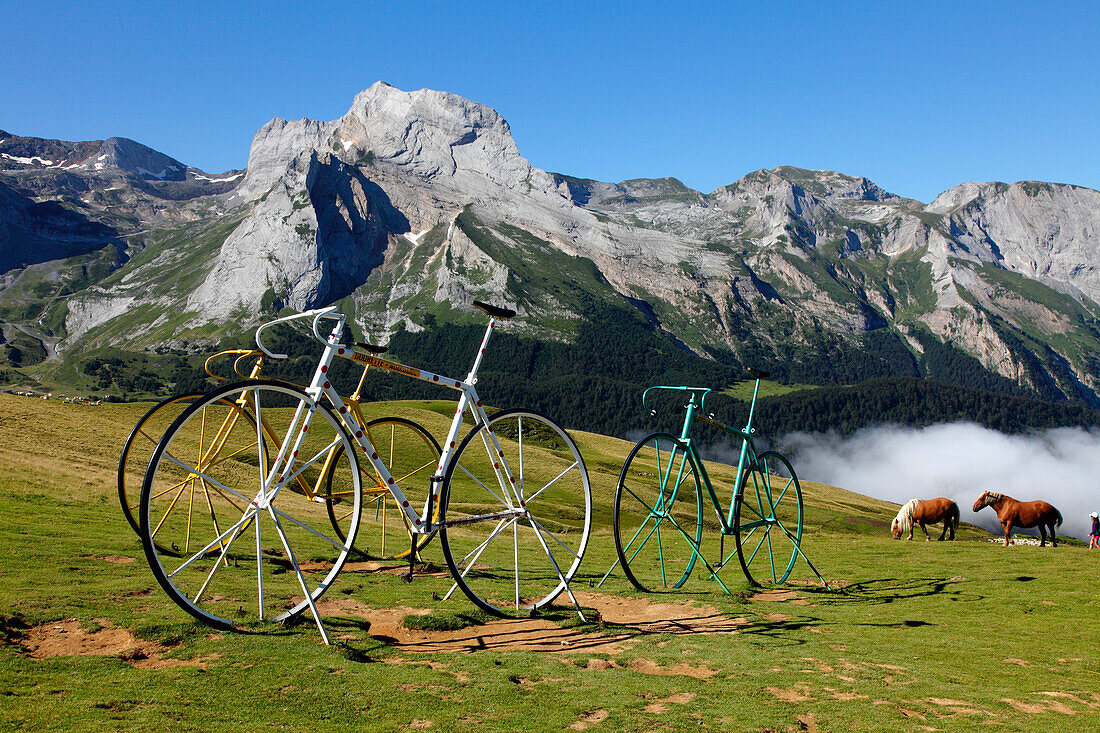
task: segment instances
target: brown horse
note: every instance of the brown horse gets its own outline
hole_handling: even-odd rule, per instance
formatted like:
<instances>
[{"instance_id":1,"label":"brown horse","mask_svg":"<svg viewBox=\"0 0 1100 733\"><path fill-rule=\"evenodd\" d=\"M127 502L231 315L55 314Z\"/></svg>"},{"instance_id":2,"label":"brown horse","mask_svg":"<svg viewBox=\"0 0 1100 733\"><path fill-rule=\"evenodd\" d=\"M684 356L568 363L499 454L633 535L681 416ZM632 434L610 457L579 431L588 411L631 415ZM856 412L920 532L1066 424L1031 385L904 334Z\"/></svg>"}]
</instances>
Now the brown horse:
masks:
<instances>
[{"instance_id":1,"label":"brown horse","mask_svg":"<svg viewBox=\"0 0 1100 733\"><path fill-rule=\"evenodd\" d=\"M946 498L936 498L928 500L913 499L903 506L893 521L891 531L894 539L899 539L904 532L909 531L908 541L913 539L913 525L919 526L926 536L926 541L931 540L925 525L943 522L943 529L937 541L943 541L949 531L951 540L955 540L955 533L960 520L960 510L955 502Z\"/></svg>"},{"instance_id":2,"label":"brown horse","mask_svg":"<svg viewBox=\"0 0 1100 733\"><path fill-rule=\"evenodd\" d=\"M1048 528L1053 546L1057 547L1055 527L1061 525L1063 519L1058 509L1044 501L1021 502L1002 494L986 491L978 498L973 507L973 511L977 512L985 506L993 507L1004 529L1006 546L1010 545L1010 535L1013 527L1030 528L1038 526L1041 537L1041 546L1045 546Z\"/></svg>"}]
</instances>

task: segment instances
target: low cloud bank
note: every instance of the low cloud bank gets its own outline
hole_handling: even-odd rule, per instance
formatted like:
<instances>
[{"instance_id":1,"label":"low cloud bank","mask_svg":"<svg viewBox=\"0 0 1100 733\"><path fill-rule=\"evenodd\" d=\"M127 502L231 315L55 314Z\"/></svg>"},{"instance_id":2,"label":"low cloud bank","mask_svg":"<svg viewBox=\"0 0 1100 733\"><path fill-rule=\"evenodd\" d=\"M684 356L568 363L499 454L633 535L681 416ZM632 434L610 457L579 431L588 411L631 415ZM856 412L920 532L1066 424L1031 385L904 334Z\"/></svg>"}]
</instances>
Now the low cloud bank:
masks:
<instances>
[{"instance_id":1,"label":"low cloud bank","mask_svg":"<svg viewBox=\"0 0 1100 733\"><path fill-rule=\"evenodd\" d=\"M983 490L997 491L1022 501L1041 499L1057 506L1065 519L1057 534L1087 539L1090 511L1100 511L1100 429L1061 428L1021 435L1008 435L971 423L961 422L917 428L886 426L866 428L846 438L833 434L792 433L777 441L783 451L789 453L800 478L829 484L900 504L915 498L949 497L959 504L963 520L1000 533L1000 526L991 507L974 514L971 506Z\"/></svg>"}]
</instances>

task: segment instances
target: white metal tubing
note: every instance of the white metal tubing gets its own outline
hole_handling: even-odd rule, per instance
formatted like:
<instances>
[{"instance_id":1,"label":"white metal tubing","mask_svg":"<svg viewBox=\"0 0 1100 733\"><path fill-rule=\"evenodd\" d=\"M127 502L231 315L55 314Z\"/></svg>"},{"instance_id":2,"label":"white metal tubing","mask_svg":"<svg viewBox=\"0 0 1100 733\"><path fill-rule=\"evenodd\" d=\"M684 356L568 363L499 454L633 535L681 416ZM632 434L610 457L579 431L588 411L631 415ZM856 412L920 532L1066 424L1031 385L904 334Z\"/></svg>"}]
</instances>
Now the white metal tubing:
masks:
<instances>
[{"instance_id":1,"label":"white metal tubing","mask_svg":"<svg viewBox=\"0 0 1100 733\"><path fill-rule=\"evenodd\" d=\"M488 419L474 389L479 368L489 340L495 327L495 319L490 319L467 379L463 381L359 352L338 342L338 337L342 334L345 317L333 306L277 319L259 327L256 334L257 344L268 355L279 357L262 346L260 333L270 326L302 318L313 317L313 333L325 346L307 393L316 401L324 393L345 422L355 426L354 438L395 499L416 533L429 533L435 529L428 514L428 500L419 516L378 456L363 427L357 425L339 394L331 385L326 375L334 357L338 356L459 391L461 396L437 466L438 475L443 475L453 456L461 429L463 412L468 408L477 423L487 423ZM514 510L513 496L519 498L519 492L495 435L487 431L486 448L491 457L498 456L500 460L494 460L495 471L508 505ZM327 340L319 333L319 321L330 317L338 321ZM279 473L273 471L286 457L289 441L284 441L268 481ZM281 480L267 500L271 500L286 480ZM311 409L306 417L307 425L314 413ZM295 448L302 438L300 430Z\"/></svg>"},{"instance_id":2,"label":"white metal tubing","mask_svg":"<svg viewBox=\"0 0 1100 733\"><path fill-rule=\"evenodd\" d=\"M490 318L486 330L479 348L475 356L475 360L466 381L472 384L476 384L477 379L476 375L481 362L482 358L485 353L488 341L495 327L495 319Z\"/></svg>"},{"instance_id":3,"label":"white metal tubing","mask_svg":"<svg viewBox=\"0 0 1100 733\"><path fill-rule=\"evenodd\" d=\"M330 306L325 308L317 309L279 318L261 325L257 329L255 333L255 338L258 348L267 355L273 358L287 358L287 354L277 354L272 352L265 347L262 342L261 337L262 332L270 327L295 320L307 318L318 318L323 315L337 311L337 306ZM322 337L321 342L325 341Z\"/></svg>"}]
</instances>

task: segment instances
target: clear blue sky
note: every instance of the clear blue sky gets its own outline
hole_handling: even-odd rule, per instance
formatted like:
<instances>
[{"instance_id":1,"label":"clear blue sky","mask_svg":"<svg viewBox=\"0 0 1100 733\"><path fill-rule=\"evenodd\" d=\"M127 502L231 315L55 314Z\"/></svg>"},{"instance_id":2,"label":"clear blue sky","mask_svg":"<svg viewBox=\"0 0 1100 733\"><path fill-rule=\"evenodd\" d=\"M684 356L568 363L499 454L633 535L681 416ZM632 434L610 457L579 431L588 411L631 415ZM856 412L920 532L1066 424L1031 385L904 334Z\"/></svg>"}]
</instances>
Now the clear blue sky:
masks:
<instances>
[{"instance_id":1,"label":"clear blue sky","mask_svg":"<svg viewBox=\"0 0 1100 733\"><path fill-rule=\"evenodd\" d=\"M758 168L791 165L864 175L890 191L928 202L943 189L968 180L1047 180L1100 188L1100 3L830 2L737 3L585 2L520 3L398 2L20 2L0 0L3 41L0 70L0 128L19 135L80 140L127 136L211 173L245 166L252 134L271 117L335 119L347 111L355 94L380 79L406 90L428 88L449 91L493 107L508 120L520 150L537 168L604 180L673 176L706 193Z\"/></svg>"}]
</instances>

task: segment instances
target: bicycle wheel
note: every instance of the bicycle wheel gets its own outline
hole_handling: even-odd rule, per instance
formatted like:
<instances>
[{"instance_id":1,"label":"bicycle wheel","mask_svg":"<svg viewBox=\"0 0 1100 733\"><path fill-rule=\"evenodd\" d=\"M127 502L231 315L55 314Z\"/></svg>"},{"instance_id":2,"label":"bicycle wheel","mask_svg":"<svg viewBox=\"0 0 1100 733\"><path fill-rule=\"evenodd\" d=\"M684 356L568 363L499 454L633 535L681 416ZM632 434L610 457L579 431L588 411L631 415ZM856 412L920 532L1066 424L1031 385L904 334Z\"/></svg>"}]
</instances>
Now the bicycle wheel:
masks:
<instances>
[{"instance_id":1,"label":"bicycle wheel","mask_svg":"<svg viewBox=\"0 0 1100 733\"><path fill-rule=\"evenodd\" d=\"M613 525L616 550L622 569L635 588L644 591L674 590L681 587L688 579L698 558L703 526L700 473L694 457L677 438L669 434L651 434L636 444L629 454L620 474L614 499Z\"/></svg>"},{"instance_id":2,"label":"bicycle wheel","mask_svg":"<svg viewBox=\"0 0 1100 733\"><path fill-rule=\"evenodd\" d=\"M138 510L143 476L151 456L163 434L184 409L193 402L203 397L204 393L188 393L167 398L150 408L137 422L126 439L120 457L117 475L119 501L125 518L136 534L139 534Z\"/></svg>"},{"instance_id":3,"label":"bicycle wheel","mask_svg":"<svg viewBox=\"0 0 1100 733\"><path fill-rule=\"evenodd\" d=\"M440 511L440 536L443 553L456 584L479 608L496 615L542 607L556 599L576 573L589 540L592 506L589 479L580 452L566 431L547 417L528 410L506 410L475 427L459 445L446 471ZM506 481L505 470L511 473L512 481Z\"/></svg>"},{"instance_id":4,"label":"bicycle wheel","mask_svg":"<svg viewBox=\"0 0 1100 733\"><path fill-rule=\"evenodd\" d=\"M735 499L734 528L738 558L747 579L753 585L780 584L786 581L797 560L803 528L803 503L800 485L795 473L788 460L777 452L765 452L757 457L756 463L744 478Z\"/></svg>"},{"instance_id":5,"label":"bicycle wheel","mask_svg":"<svg viewBox=\"0 0 1100 733\"><path fill-rule=\"evenodd\" d=\"M369 421L366 425L367 436L381 460L414 507L419 508L424 506L441 454L440 445L427 430L415 422L401 417L384 417ZM369 462L363 461L364 469L375 479L364 481L362 515L355 551L372 558L385 559L406 558L411 550L413 536L417 538L417 553L433 539L434 533L414 534L408 520L376 472L371 471ZM351 505L331 487L332 471L326 470L324 482L330 520L336 533L343 538L341 526L346 522ZM437 500L434 505L433 522L439 518L439 504Z\"/></svg>"},{"instance_id":6,"label":"bicycle wheel","mask_svg":"<svg viewBox=\"0 0 1100 733\"><path fill-rule=\"evenodd\" d=\"M148 562L159 583L177 604L201 621L218 628L232 628L262 621L284 621L306 608L326 591L344 564L358 529L362 482L354 444L338 417L326 403L316 403L300 388L271 380L253 380L219 387L181 413L157 446L146 472L140 504L141 535ZM351 508L339 535L331 528L326 500L317 491L323 470L332 471L330 490L339 493Z\"/></svg>"}]
</instances>

